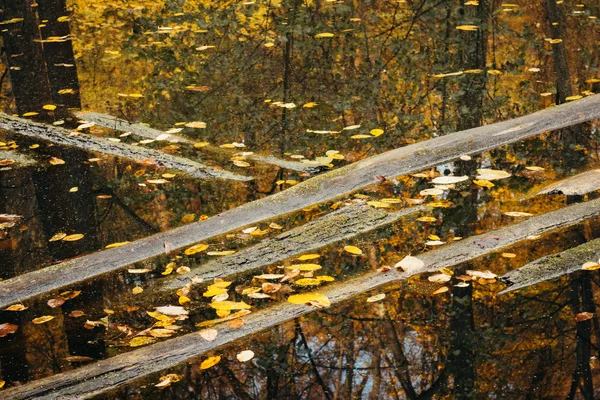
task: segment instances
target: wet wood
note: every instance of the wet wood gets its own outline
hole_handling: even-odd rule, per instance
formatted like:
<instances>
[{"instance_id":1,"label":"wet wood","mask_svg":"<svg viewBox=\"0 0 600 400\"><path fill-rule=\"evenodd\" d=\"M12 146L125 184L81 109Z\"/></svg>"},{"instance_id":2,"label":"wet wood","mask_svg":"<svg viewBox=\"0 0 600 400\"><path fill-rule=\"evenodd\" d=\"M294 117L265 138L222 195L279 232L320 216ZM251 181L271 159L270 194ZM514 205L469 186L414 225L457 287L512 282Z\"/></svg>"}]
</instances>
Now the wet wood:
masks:
<instances>
[{"instance_id":1,"label":"wet wood","mask_svg":"<svg viewBox=\"0 0 600 400\"><path fill-rule=\"evenodd\" d=\"M74 114L79 118L109 129L130 132L138 136L151 139L155 139L160 136L164 136L166 132L141 124L131 122L105 114L94 112L79 112ZM278 166L283 168L300 172L309 172L315 167L301 162L283 160L272 156L263 156L256 154L247 155L247 159ZM199 150L214 155L228 159L232 156L232 152L213 145L207 145ZM185 143L192 144L196 142L188 138L173 134L169 134L170 136L165 140L175 143Z\"/></svg>"},{"instance_id":2,"label":"wet wood","mask_svg":"<svg viewBox=\"0 0 600 400\"><path fill-rule=\"evenodd\" d=\"M584 172L552 184L537 192L536 195L547 194L558 194L570 196L575 195L584 195L594 191L600 190L600 169L596 169Z\"/></svg>"},{"instance_id":3,"label":"wet wood","mask_svg":"<svg viewBox=\"0 0 600 400\"><path fill-rule=\"evenodd\" d=\"M0 128L17 133L21 135L50 142L69 147L74 147L85 151L102 153L139 161L147 159L153 159L157 165L161 165L165 168L181 171L195 178L216 178L245 181L253 179L244 176L221 170L184 158L170 155L156 150L114 142L94 136L84 134L70 135L70 131L57 127L34 122L0 113Z\"/></svg>"},{"instance_id":4,"label":"wet wood","mask_svg":"<svg viewBox=\"0 0 600 400\"><path fill-rule=\"evenodd\" d=\"M314 177L283 191L224 212L199 223L190 224L115 248L105 250L58 264L12 279L0 282L0 308L41 294L105 274L161 254L167 241L174 250L253 224L286 214L318 203L334 199L375 183L375 176L393 177L418 171L457 159L464 154L476 154L541 133L600 118L600 95L595 95L580 100L544 110L516 119L454 133L399 148ZM6 117L0 117L1 127Z\"/></svg>"},{"instance_id":5,"label":"wet wood","mask_svg":"<svg viewBox=\"0 0 600 400\"><path fill-rule=\"evenodd\" d=\"M499 279L511 285L506 288L497 294L503 294L564 276L579 271L584 263L589 261L598 262L600 258L600 239L596 239L581 245L559 253L543 257L505 274Z\"/></svg>"},{"instance_id":6,"label":"wet wood","mask_svg":"<svg viewBox=\"0 0 600 400\"><path fill-rule=\"evenodd\" d=\"M188 274L169 276L166 282L161 282L159 287L145 290L155 296L154 290L162 291L175 290L191 283L191 278L196 276L208 281L218 277L231 276L237 274L249 272L285 259L306 253L378 228L396 221L401 217L424 209L424 207L414 207L405 209L392 213L388 213L365 204L361 203L347 206L325 216L272 238L266 239L255 245L228 256L220 257L194 268Z\"/></svg>"},{"instance_id":7,"label":"wet wood","mask_svg":"<svg viewBox=\"0 0 600 400\"><path fill-rule=\"evenodd\" d=\"M84 399L102 394L140 378L175 366L192 358L201 356L233 341L275 326L314 311L314 307L283 302L276 305L244 317L245 324L241 328L231 329L225 324L217 325L218 335L215 341L207 342L197 332L191 333L110 358L78 369L35 381L25 385L5 390L3 394L10 399ZM332 304L351 299L365 292L406 279L420 273L437 271L441 268L454 266L507 248L531 236L574 225L586 219L600 215L600 199L588 202L576 204L553 212L531 218L522 222L480 235L470 237L418 256L424 263L424 267L409 273L394 269L386 273L370 272L356 278L324 287L317 291L327 296ZM386 289L393 290L393 284Z\"/></svg>"}]
</instances>

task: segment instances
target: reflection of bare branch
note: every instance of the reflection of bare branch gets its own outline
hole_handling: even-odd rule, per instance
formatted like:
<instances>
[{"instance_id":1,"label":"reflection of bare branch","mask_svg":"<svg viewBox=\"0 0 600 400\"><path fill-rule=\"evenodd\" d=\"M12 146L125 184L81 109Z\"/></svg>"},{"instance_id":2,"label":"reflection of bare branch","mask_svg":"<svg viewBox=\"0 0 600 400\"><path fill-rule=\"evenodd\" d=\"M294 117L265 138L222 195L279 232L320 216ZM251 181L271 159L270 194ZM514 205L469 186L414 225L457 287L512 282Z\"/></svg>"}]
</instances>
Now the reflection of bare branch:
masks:
<instances>
[{"instance_id":1,"label":"reflection of bare branch","mask_svg":"<svg viewBox=\"0 0 600 400\"><path fill-rule=\"evenodd\" d=\"M328 400L332 400L329 389L327 386L318 370L318 369L312 356L312 351L309 346L305 336L302 327L297 319L295 323L296 325L296 329L301 340L306 350L306 353L311 365L317 381L322 390L324 395Z\"/></svg>"}]
</instances>

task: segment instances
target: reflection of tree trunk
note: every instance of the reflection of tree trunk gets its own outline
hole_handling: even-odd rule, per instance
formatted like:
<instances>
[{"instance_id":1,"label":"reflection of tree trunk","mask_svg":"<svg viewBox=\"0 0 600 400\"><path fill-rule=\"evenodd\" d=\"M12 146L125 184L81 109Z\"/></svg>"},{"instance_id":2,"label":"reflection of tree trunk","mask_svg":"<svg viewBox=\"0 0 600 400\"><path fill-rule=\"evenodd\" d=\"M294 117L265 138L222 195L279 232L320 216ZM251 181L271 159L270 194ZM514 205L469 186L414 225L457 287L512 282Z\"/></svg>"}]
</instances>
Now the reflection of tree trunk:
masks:
<instances>
[{"instance_id":1,"label":"reflection of tree trunk","mask_svg":"<svg viewBox=\"0 0 600 400\"><path fill-rule=\"evenodd\" d=\"M594 393L590 363L591 355L591 336L592 320L588 320L576 322L577 333L576 344L576 367L572 379L572 383L568 399L574 399L578 387L585 400L594 400ZM575 315L584 312L595 313L595 306L593 300L593 293L590 279L589 272L583 272L580 277L571 279L571 306Z\"/></svg>"},{"instance_id":2,"label":"reflection of tree trunk","mask_svg":"<svg viewBox=\"0 0 600 400\"><path fill-rule=\"evenodd\" d=\"M3 25L1 30L10 70L10 76L12 89L15 99L18 112L22 113L34 111L41 112L43 105L51 103L51 95L46 66L43 54L38 25L39 24L34 6L34 0L0 0L0 9L4 10L1 20L10 20L15 19L16 22L7 25Z\"/></svg>"},{"instance_id":3,"label":"reflection of tree trunk","mask_svg":"<svg viewBox=\"0 0 600 400\"><path fill-rule=\"evenodd\" d=\"M566 29L566 23L564 13L560 10L556 0L546 0L546 12L552 39L559 39L563 41L552 44L554 67L557 88L556 103L560 104L564 103L566 98L572 95L572 89L566 51L565 37Z\"/></svg>"},{"instance_id":4,"label":"reflection of tree trunk","mask_svg":"<svg viewBox=\"0 0 600 400\"><path fill-rule=\"evenodd\" d=\"M51 237L57 233L62 232L69 234L81 233L85 235L83 239L75 242L67 242L59 241L50 243L50 251L54 259L64 259L74 257L83 253L95 251L99 248L96 219L95 196L92 185L91 172L88 166L83 163L87 158L87 154L79 152L70 153L56 154L65 159L67 167L63 165L53 166L34 176L38 201L45 230L47 237ZM70 192L70 188L78 187L77 192ZM65 168L69 168L68 173Z\"/></svg>"},{"instance_id":5,"label":"reflection of tree trunk","mask_svg":"<svg viewBox=\"0 0 600 400\"><path fill-rule=\"evenodd\" d=\"M467 399L471 399L475 397L474 390L475 372L474 367L474 354L473 343L475 339L474 334L473 304L472 301L472 284L467 287L453 287L453 294L450 327L452 333L451 348L449 352L449 366L454 378L454 398L458 400Z\"/></svg>"},{"instance_id":6,"label":"reflection of tree trunk","mask_svg":"<svg viewBox=\"0 0 600 400\"><path fill-rule=\"evenodd\" d=\"M41 29L42 37L46 42L44 44L44 54L47 66L49 80L54 104L62 106L66 108L73 108L77 109L81 108L79 92L79 84L70 34L69 23L67 17L66 0L38 0L38 11L40 20L46 21ZM60 40L47 42L48 38L61 38Z\"/></svg>"}]
</instances>

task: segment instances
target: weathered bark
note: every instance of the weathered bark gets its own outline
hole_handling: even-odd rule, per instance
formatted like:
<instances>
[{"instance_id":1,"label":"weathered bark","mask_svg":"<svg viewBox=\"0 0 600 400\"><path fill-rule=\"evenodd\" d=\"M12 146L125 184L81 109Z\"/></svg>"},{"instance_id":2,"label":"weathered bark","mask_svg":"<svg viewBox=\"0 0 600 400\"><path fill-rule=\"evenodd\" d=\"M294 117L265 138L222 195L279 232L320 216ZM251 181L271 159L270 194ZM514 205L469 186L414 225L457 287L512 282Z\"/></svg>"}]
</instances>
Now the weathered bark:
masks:
<instances>
[{"instance_id":1,"label":"weathered bark","mask_svg":"<svg viewBox=\"0 0 600 400\"><path fill-rule=\"evenodd\" d=\"M547 281L580 271L583 264L588 261L598 262L600 258L600 239L596 239L586 243L559 253L543 257L505 274L500 278L502 281L511 285L505 289L498 293L498 295L506 293L534 285L538 283Z\"/></svg>"},{"instance_id":2,"label":"weathered bark","mask_svg":"<svg viewBox=\"0 0 600 400\"><path fill-rule=\"evenodd\" d=\"M165 135L165 132L139 124L133 123L108 115L95 112L79 112L74 115L80 118L106 128L121 131L127 131L139 136L147 138L154 139L161 135ZM256 154L247 155L248 159L268 164L279 166L279 167L300 172L310 172L315 166L299 162L283 160L272 156L263 156ZM228 159L232 156L233 152L212 145L208 145L199 150L224 159ZM166 140L174 143L185 143L194 144L193 140L182 136L171 134Z\"/></svg>"},{"instance_id":3,"label":"weathered bark","mask_svg":"<svg viewBox=\"0 0 600 400\"><path fill-rule=\"evenodd\" d=\"M225 323L218 326L219 334L214 342L207 342L196 333L191 333L107 359L79 369L29 383L20 387L5 390L2 394L12 399L28 399L32 398L55 399L80 399L89 398L106 392L139 378L169 368L222 346L238 339L291 320L315 309L307 305L297 305L285 302L244 317L245 323L241 328L231 329ZM467 238L436 250L424 253L418 256L424 263L424 267L410 273L395 269L386 273L370 272L362 276L322 288L319 292L327 296L332 304L352 298L361 293L408 278L416 274L436 271L444 267L451 267L470 260L499 251L527 238L527 236L574 225L582 220L600 215L600 199L566 207L562 209L529 219L520 223L494 231L495 242L490 243L488 233Z\"/></svg>"},{"instance_id":4,"label":"weathered bark","mask_svg":"<svg viewBox=\"0 0 600 400\"><path fill-rule=\"evenodd\" d=\"M276 237L264 240L254 246L250 247L230 256L225 256L208 262L193 269L187 274L169 277L167 281L161 283L158 290L162 291L178 289L190 282L190 278L198 276L207 281L220 277L249 272L258 268L338 242L375 229L394 222L403 216L420 211L423 207L408 208L394 213L388 213L380 209L376 209L363 203L351 205L340 209L323 217L283 233Z\"/></svg>"},{"instance_id":5,"label":"weathered bark","mask_svg":"<svg viewBox=\"0 0 600 400\"><path fill-rule=\"evenodd\" d=\"M246 181L252 178L217 169L185 158L174 156L158 151L138 146L133 146L123 143L114 142L94 136L82 134L78 135L69 135L69 131L61 128L32 122L19 118L0 113L0 129L5 129L25 136L47 141L69 147L73 147L91 152L97 152L140 161L146 159L153 159L156 164L171 169L182 171L195 178L216 178Z\"/></svg>"},{"instance_id":6,"label":"weathered bark","mask_svg":"<svg viewBox=\"0 0 600 400\"><path fill-rule=\"evenodd\" d=\"M3 11L2 16L3 21L15 21L7 24L0 25L10 71L10 79L18 113L35 112L43 112L42 106L51 103L51 94L46 65L40 40L39 23L35 6L37 6L33 0L0 0L0 7Z\"/></svg>"},{"instance_id":7,"label":"weathered bark","mask_svg":"<svg viewBox=\"0 0 600 400\"><path fill-rule=\"evenodd\" d=\"M103 251L48 267L22 277L0 282L0 306L5 306L40 294L114 271L129 265L162 254L165 241L169 241L175 250L248 225L304 208L310 205L336 198L374 183L374 176L392 177L417 171L459 158L462 154L476 154L550 130L554 130L600 117L600 94L584 99L508 121L447 135L396 149L317 176L283 191L227 211L201 222L188 225L142 239L123 246Z\"/></svg>"},{"instance_id":8,"label":"weathered bark","mask_svg":"<svg viewBox=\"0 0 600 400\"><path fill-rule=\"evenodd\" d=\"M545 194L560 194L569 196L578 195L583 195L600 189L600 169L596 169L588 171L567 178L558 182L553 183L536 193L536 195Z\"/></svg>"},{"instance_id":9,"label":"weathered bark","mask_svg":"<svg viewBox=\"0 0 600 400\"><path fill-rule=\"evenodd\" d=\"M68 19L63 19L69 16L66 7L66 0L38 0L38 9L39 19L46 21L40 29L42 34L44 52L51 92L54 104L64 109L77 109L81 108L77 71L70 34ZM71 89L67 92L59 93L60 90Z\"/></svg>"}]
</instances>

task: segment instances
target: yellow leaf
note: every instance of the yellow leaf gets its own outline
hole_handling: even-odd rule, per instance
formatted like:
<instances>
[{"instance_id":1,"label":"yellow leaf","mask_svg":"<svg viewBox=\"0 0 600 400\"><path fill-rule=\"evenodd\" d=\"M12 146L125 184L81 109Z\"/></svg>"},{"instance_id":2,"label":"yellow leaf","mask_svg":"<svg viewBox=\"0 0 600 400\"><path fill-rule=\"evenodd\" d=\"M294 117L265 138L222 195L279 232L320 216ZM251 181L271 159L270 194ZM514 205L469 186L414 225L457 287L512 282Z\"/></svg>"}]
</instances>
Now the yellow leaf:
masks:
<instances>
[{"instance_id":1,"label":"yellow leaf","mask_svg":"<svg viewBox=\"0 0 600 400\"><path fill-rule=\"evenodd\" d=\"M225 251L220 251L208 252L207 254L211 256L225 256L230 255L236 253L236 251L232 250L229 250Z\"/></svg>"},{"instance_id":2,"label":"yellow leaf","mask_svg":"<svg viewBox=\"0 0 600 400\"><path fill-rule=\"evenodd\" d=\"M355 246L345 246L344 249L344 251L354 255L362 255L363 253L361 249Z\"/></svg>"},{"instance_id":3,"label":"yellow leaf","mask_svg":"<svg viewBox=\"0 0 600 400\"><path fill-rule=\"evenodd\" d=\"M49 242L52 242L61 240L67 236L66 233L62 232L56 234L49 239Z\"/></svg>"},{"instance_id":4,"label":"yellow leaf","mask_svg":"<svg viewBox=\"0 0 600 400\"><path fill-rule=\"evenodd\" d=\"M45 104L42 108L46 110L53 111L57 108L56 105L48 104L46 106Z\"/></svg>"},{"instance_id":5,"label":"yellow leaf","mask_svg":"<svg viewBox=\"0 0 600 400\"><path fill-rule=\"evenodd\" d=\"M194 148L200 148L205 147L211 144L208 142L198 142L194 144Z\"/></svg>"},{"instance_id":6,"label":"yellow leaf","mask_svg":"<svg viewBox=\"0 0 600 400\"><path fill-rule=\"evenodd\" d=\"M475 31L479 29L479 27L475 25L458 25L460 26L456 26L457 31L458 30L467 31Z\"/></svg>"},{"instance_id":7,"label":"yellow leaf","mask_svg":"<svg viewBox=\"0 0 600 400\"><path fill-rule=\"evenodd\" d=\"M181 222L186 224L189 223L194 222L196 218L196 215L193 213L192 213L184 215L181 219Z\"/></svg>"},{"instance_id":8,"label":"yellow leaf","mask_svg":"<svg viewBox=\"0 0 600 400\"><path fill-rule=\"evenodd\" d=\"M180 302L178 303L182 305L189 302L192 300L189 297L185 296L180 296L178 301Z\"/></svg>"},{"instance_id":9,"label":"yellow leaf","mask_svg":"<svg viewBox=\"0 0 600 400\"><path fill-rule=\"evenodd\" d=\"M215 287L211 285L206 292L203 293L203 296L206 297L213 297L220 294L227 293L227 290L223 288L221 288Z\"/></svg>"},{"instance_id":10,"label":"yellow leaf","mask_svg":"<svg viewBox=\"0 0 600 400\"><path fill-rule=\"evenodd\" d=\"M320 285L322 281L318 279L312 278L304 278L296 281L293 283L299 286L309 286Z\"/></svg>"},{"instance_id":11,"label":"yellow leaf","mask_svg":"<svg viewBox=\"0 0 600 400\"><path fill-rule=\"evenodd\" d=\"M582 269L585 270L595 270L600 269L600 264L596 262L591 262L591 261L583 264Z\"/></svg>"},{"instance_id":12,"label":"yellow leaf","mask_svg":"<svg viewBox=\"0 0 600 400\"><path fill-rule=\"evenodd\" d=\"M186 249L184 253L187 255L191 255L205 251L208 247L208 245L206 244L201 243L188 248L189 249Z\"/></svg>"},{"instance_id":13,"label":"yellow leaf","mask_svg":"<svg viewBox=\"0 0 600 400\"><path fill-rule=\"evenodd\" d=\"M322 275L315 277L319 280L328 282L335 281L335 278L330 276L325 275Z\"/></svg>"},{"instance_id":14,"label":"yellow leaf","mask_svg":"<svg viewBox=\"0 0 600 400\"><path fill-rule=\"evenodd\" d=\"M435 295L447 292L449 291L448 287L445 287L445 286L438 289L433 292L432 291L432 295Z\"/></svg>"},{"instance_id":15,"label":"yellow leaf","mask_svg":"<svg viewBox=\"0 0 600 400\"><path fill-rule=\"evenodd\" d=\"M377 302L383 300L386 296L386 294L384 293L380 293L382 294L378 294L370 297L365 300L370 303L375 302Z\"/></svg>"},{"instance_id":16,"label":"yellow leaf","mask_svg":"<svg viewBox=\"0 0 600 400\"><path fill-rule=\"evenodd\" d=\"M65 164L65 161L59 158L55 157L51 157L49 161L50 164L53 165L60 165Z\"/></svg>"},{"instance_id":17,"label":"yellow leaf","mask_svg":"<svg viewBox=\"0 0 600 400\"><path fill-rule=\"evenodd\" d=\"M288 267L291 269L297 269L301 271L313 271L318 270L322 268L321 265L308 263L309 264L295 264Z\"/></svg>"},{"instance_id":18,"label":"yellow leaf","mask_svg":"<svg viewBox=\"0 0 600 400\"><path fill-rule=\"evenodd\" d=\"M331 303L327 296L317 293L307 293L303 294L299 294L288 297L288 302L295 304L299 304L316 303L324 307L328 307Z\"/></svg>"},{"instance_id":19,"label":"yellow leaf","mask_svg":"<svg viewBox=\"0 0 600 400\"><path fill-rule=\"evenodd\" d=\"M224 301L220 302L215 302L210 304L211 307L217 310L236 310L249 309L252 307L251 306L242 301L242 302L227 301Z\"/></svg>"},{"instance_id":20,"label":"yellow leaf","mask_svg":"<svg viewBox=\"0 0 600 400\"><path fill-rule=\"evenodd\" d=\"M436 218L432 217L424 216L426 217L423 217L417 218L417 221L424 222L436 222L437 220Z\"/></svg>"},{"instance_id":21,"label":"yellow leaf","mask_svg":"<svg viewBox=\"0 0 600 400\"><path fill-rule=\"evenodd\" d=\"M158 320L161 321L171 321L174 319L173 318L169 316L156 311L147 311L146 313L153 318Z\"/></svg>"},{"instance_id":22,"label":"yellow leaf","mask_svg":"<svg viewBox=\"0 0 600 400\"><path fill-rule=\"evenodd\" d=\"M15 304L6 308L7 311L22 311L28 308L23 305L24 304Z\"/></svg>"},{"instance_id":23,"label":"yellow leaf","mask_svg":"<svg viewBox=\"0 0 600 400\"><path fill-rule=\"evenodd\" d=\"M214 357L210 357L203 361L200 366L200 370L203 370L208 369L216 365L220 362L221 358L220 356L212 356Z\"/></svg>"},{"instance_id":24,"label":"yellow leaf","mask_svg":"<svg viewBox=\"0 0 600 400\"><path fill-rule=\"evenodd\" d=\"M137 347L142 346L153 343L157 340L153 337L141 336L133 338L129 343L129 347Z\"/></svg>"},{"instance_id":25,"label":"yellow leaf","mask_svg":"<svg viewBox=\"0 0 600 400\"><path fill-rule=\"evenodd\" d=\"M24 117L35 116L40 114L36 112L35 112L28 112L21 115Z\"/></svg>"},{"instance_id":26,"label":"yellow leaf","mask_svg":"<svg viewBox=\"0 0 600 400\"><path fill-rule=\"evenodd\" d=\"M572 95L574 96L569 96L565 98L565 101L572 101L577 100L582 98L584 96L578 95Z\"/></svg>"},{"instance_id":27,"label":"yellow leaf","mask_svg":"<svg viewBox=\"0 0 600 400\"><path fill-rule=\"evenodd\" d=\"M363 134L358 134L350 137L352 139L369 139L374 137L375 136Z\"/></svg>"},{"instance_id":28,"label":"yellow leaf","mask_svg":"<svg viewBox=\"0 0 600 400\"><path fill-rule=\"evenodd\" d=\"M388 208L390 207L390 203L386 202L378 201L370 201L366 203L369 205L378 208Z\"/></svg>"},{"instance_id":29,"label":"yellow leaf","mask_svg":"<svg viewBox=\"0 0 600 400\"><path fill-rule=\"evenodd\" d=\"M66 236L61 240L66 241L77 241L83 238L84 236L84 234L74 234Z\"/></svg>"},{"instance_id":30,"label":"yellow leaf","mask_svg":"<svg viewBox=\"0 0 600 400\"><path fill-rule=\"evenodd\" d=\"M380 129L372 129L370 132L370 134L376 137L377 137L383 134L384 132L384 130Z\"/></svg>"},{"instance_id":31,"label":"yellow leaf","mask_svg":"<svg viewBox=\"0 0 600 400\"><path fill-rule=\"evenodd\" d=\"M494 187L495 185L491 182L487 180L473 180L473 183L481 187L490 188Z\"/></svg>"},{"instance_id":32,"label":"yellow leaf","mask_svg":"<svg viewBox=\"0 0 600 400\"><path fill-rule=\"evenodd\" d=\"M320 255L318 254L305 254L307 255L303 255L297 258L297 260L302 261L310 260L315 259L320 257Z\"/></svg>"},{"instance_id":33,"label":"yellow leaf","mask_svg":"<svg viewBox=\"0 0 600 400\"><path fill-rule=\"evenodd\" d=\"M108 249L122 246L131 242L127 241L123 241L125 242L118 242L107 245L105 248Z\"/></svg>"},{"instance_id":34,"label":"yellow leaf","mask_svg":"<svg viewBox=\"0 0 600 400\"><path fill-rule=\"evenodd\" d=\"M501 256L505 258L515 258L516 256L516 254L512 253L505 253L507 252L501 254Z\"/></svg>"},{"instance_id":35,"label":"yellow leaf","mask_svg":"<svg viewBox=\"0 0 600 400\"><path fill-rule=\"evenodd\" d=\"M32 320L33 324L42 324L54 319L56 317L52 316L41 316L43 317L39 317Z\"/></svg>"},{"instance_id":36,"label":"yellow leaf","mask_svg":"<svg viewBox=\"0 0 600 400\"><path fill-rule=\"evenodd\" d=\"M323 32L325 33L320 33L315 35L314 38L330 38L336 36L332 33L328 32Z\"/></svg>"},{"instance_id":37,"label":"yellow leaf","mask_svg":"<svg viewBox=\"0 0 600 400\"><path fill-rule=\"evenodd\" d=\"M168 179L174 178L176 175L177 174L169 173L166 173L162 174L162 177Z\"/></svg>"},{"instance_id":38,"label":"yellow leaf","mask_svg":"<svg viewBox=\"0 0 600 400\"><path fill-rule=\"evenodd\" d=\"M454 273L451 269L447 268L443 267L445 268L442 268L438 271L441 272L441 273L449 276L453 276L454 274Z\"/></svg>"},{"instance_id":39,"label":"yellow leaf","mask_svg":"<svg viewBox=\"0 0 600 400\"><path fill-rule=\"evenodd\" d=\"M137 286L132 289L132 293L135 295L139 294L143 292L143 288L139 286Z\"/></svg>"}]
</instances>

